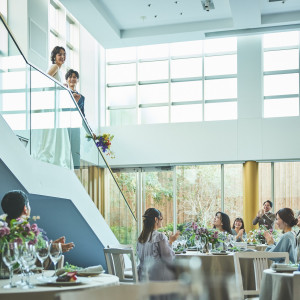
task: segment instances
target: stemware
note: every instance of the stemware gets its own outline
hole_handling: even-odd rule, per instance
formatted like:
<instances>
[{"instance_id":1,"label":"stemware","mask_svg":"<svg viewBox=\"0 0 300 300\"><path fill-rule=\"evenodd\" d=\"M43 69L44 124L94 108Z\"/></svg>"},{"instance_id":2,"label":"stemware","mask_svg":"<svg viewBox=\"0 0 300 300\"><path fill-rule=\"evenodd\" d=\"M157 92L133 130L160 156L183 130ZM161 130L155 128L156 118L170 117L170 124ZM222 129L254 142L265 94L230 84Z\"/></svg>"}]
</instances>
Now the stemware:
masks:
<instances>
[{"instance_id":1,"label":"stemware","mask_svg":"<svg viewBox=\"0 0 300 300\"><path fill-rule=\"evenodd\" d=\"M55 271L54 275L56 275L56 267L57 263L60 259L62 255L62 250L61 243L51 243L49 252L50 258L54 265L54 271Z\"/></svg>"},{"instance_id":2,"label":"stemware","mask_svg":"<svg viewBox=\"0 0 300 300\"><path fill-rule=\"evenodd\" d=\"M20 256L21 254L21 258L20 260L26 274L26 283L23 287L23 289L31 289L35 287L30 283L30 281L31 269L35 266L36 258L36 254L35 247L32 245L28 245L30 244L26 243L22 245Z\"/></svg>"},{"instance_id":3,"label":"stemware","mask_svg":"<svg viewBox=\"0 0 300 300\"><path fill-rule=\"evenodd\" d=\"M15 288L16 286L17 285L13 284L12 278L13 280L13 267L15 263L17 263L19 255L19 253L17 243L7 243L6 245L5 243L2 249L2 259L6 266L8 267L9 271L10 282L9 284L4 286L3 288Z\"/></svg>"},{"instance_id":4,"label":"stemware","mask_svg":"<svg viewBox=\"0 0 300 300\"><path fill-rule=\"evenodd\" d=\"M197 252L200 252L200 245L201 243L199 237L196 237L195 240L195 245L197 249Z\"/></svg>"},{"instance_id":5,"label":"stemware","mask_svg":"<svg viewBox=\"0 0 300 300\"><path fill-rule=\"evenodd\" d=\"M208 243L208 249L210 255L212 251L212 243Z\"/></svg>"},{"instance_id":6,"label":"stemware","mask_svg":"<svg viewBox=\"0 0 300 300\"><path fill-rule=\"evenodd\" d=\"M202 247L202 253L204 253L204 247L206 243L206 237L202 236L200 239L201 249Z\"/></svg>"},{"instance_id":7,"label":"stemware","mask_svg":"<svg viewBox=\"0 0 300 300\"><path fill-rule=\"evenodd\" d=\"M48 241L46 241L41 244L43 245L37 245L36 247L36 251L37 257L39 260L41 264L42 270L42 276L44 279L44 263L47 258L48 258L49 254L49 250L50 250Z\"/></svg>"},{"instance_id":8,"label":"stemware","mask_svg":"<svg viewBox=\"0 0 300 300\"><path fill-rule=\"evenodd\" d=\"M228 250L229 245L231 242L231 235L227 234L224 239L224 243L226 247L225 251L226 250Z\"/></svg>"}]
</instances>

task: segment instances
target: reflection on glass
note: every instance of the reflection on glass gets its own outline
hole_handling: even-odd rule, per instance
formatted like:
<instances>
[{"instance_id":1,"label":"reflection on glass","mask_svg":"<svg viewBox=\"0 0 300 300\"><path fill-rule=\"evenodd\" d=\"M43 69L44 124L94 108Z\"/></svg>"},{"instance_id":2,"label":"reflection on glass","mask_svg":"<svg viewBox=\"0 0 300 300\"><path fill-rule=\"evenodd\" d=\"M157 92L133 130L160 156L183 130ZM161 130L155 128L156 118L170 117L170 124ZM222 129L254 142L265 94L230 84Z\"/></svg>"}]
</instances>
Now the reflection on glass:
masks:
<instances>
[{"instance_id":1,"label":"reflection on glass","mask_svg":"<svg viewBox=\"0 0 300 300\"><path fill-rule=\"evenodd\" d=\"M122 109L118 110L110 110L110 126L119 126L132 125L137 124L137 120L136 109Z\"/></svg>"},{"instance_id":2,"label":"reflection on glass","mask_svg":"<svg viewBox=\"0 0 300 300\"><path fill-rule=\"evenodd\" d=\"M139 59L145 59L160 58L167 57L169 54L169 49L168 44L158 44L154 45L151 45L138 47Z\"/></svg>"},{"instance_id":3,"label":"reflection on glass","mask_svg":"<svg viewBox=\"0 0 300 300\"><path fill-rule=\"evenodd\" d=\"M186 59L181 59L171 60L171 77L174 78L194 77L198 77L202 76L202 58L188 58Z\"/></svg>"},{"instance_id":4,"label":"reflection on glass","mask_svg":"<svg viewBox=\"0 0 300 300\"><path fill-rule=\"evenodd\" d=\"M181 101L185 101L202 100L202 81L188 81L186 82L175 82L171 83L171 100L172 102Z\"/></svg>"},{"instance_id":5,"label":"reflection on glass","mask_svg":"<svg viewBox=\"0 0 300 300\"><path fill-rule=\"evenodd\" d=\"M108 106L114 106L131 105L135 105L136 103L136 86L134 85L135 86L131 86L111 87L107 88L107 92L106 97Z\"/></svg>"},{"instance_id":6,"label":"reflection on glass","mask_svg":"<svg viewBox=\"0 0 300 300\"><path fill-rule=\"evenodd\" d=\"M110 84L115 83L132 82L136 81L136 66L135 62L130 64L112 65L108 65L107 68L107 83Z\"/></svg>"},{"instance_id":7,"label":"reflection on glass","mask_svg":"<svg viewBox=\"0 0 300 300\"><path fill-rule=\"evenodd\" d=\"M293 94L298 94L299 92L299 74L280 74L278 75L265 75L264 78L264 96L280 95Z\"/></svg>"},{"instance_id":8,"label":"reflection on glass","mask_svg":"<svg viewBox=\"0 0 300 300\"><path fill-rule=\"evenodd\" d=\"M202 121L202 104L196 104L192 105L180 105L172 106L171 109L171 122L197 122Z\"/></svg>"},{"instance_id":9,"label":"reflection on glass","mask_svg":"<svg viewBox=\"0 0 300 300\"><path fill-rule=\"evenodd\" d=\"M184 42L174 43L170 44L171 56L175 56L194 55L201 55L202 53L202 41L192 41L188 42Z\"/></svg>"},{"instance_id":10,"label":"reflection on glass","mask_svg":"<svg viewBox=\"0 0 300 300\"><path fill-rule=\"evenodd\" d=\"M299 98L284 98L282 99L268 99L264 101L264 116L265 118L276 117L299 116Z\"/></svg>"},{"instance_id":11,"label":"reflection on glass","mask_svg":"<svg viewBox=\"0 0 300 300\"><path fill-rule=\"evenodd\" d=\"M224 164L224 212L228 214L231 218L231 222L233 222L235 218L239 217L243 217L243 164Z\"/></svg>"},{"instance_id":12,"label":"reflection on glass","mask_svg":"<svg viewBox=\"0 0 300 300\"><path fill-rule=\"evenodd\" d=\"M299 50L297 49L291 49L293 50L288 50L272 51L264 52L264 71L289 70L287 69L298 69L299 67Z\"/></svg>"},{"instance_id":13,"label":"reflection on glass","mask_svg":"<svg viewBox=\"0 0 300 300\"><path fill-rule=\"evenodd\" d=\"M168 106L166 107L158 107L142 108L140 109L141 115L141 124L163 123L168 123L169 121L169 110Z\"/></svg>"},{"instance_id":14,"label":"reflection on glass","mask_svg":"<svg viewBox=\"0 0 300 300\"><path fill-rule=\"evenodd\" d=\"M205 100L222 99L233 98L237 98L237 79L235 78L229 78L227 79L206 80L205 81L205 88L204 93L205 91Z\"/></svg>"},{"instance_id":15,"label":"reflection on glass","mask_svg":"<svg viewBox=\"0 0 300 300\"><path fill-rule=\"evenodd\" d=\"M263 37L263 44L264 48L280 47L285 46L295 46L299 44L299 32L297 31L291 31L289 32L283 32L277 33L265 34Z\"/></svg>"},{"instance_id":16,"label":"reflection on glass","mask_svg":"<svg viewBox=\"0 0 300 300\"><path fill-rule=\"evenodd\" d=\"M197 218L202 221L204 225L211 227L212 225L212 221L217 211L221 211L221 169L220 165L199 165L197 166L181 166L176 168L177 188L177 220L178 224L194 220Z\"/></svg>"},{"instance_id":17,"label":"reflection on glass","mask_svg":"<svg viewBox=\"0 0 300 300\"><path fill-rule=\"evenodd\" d=\"M167 102L168 104L169 96L169 88L168 84L152 84L148 85L140 85L139 88L140 102L141 104L156 103L162 103Z\"/></svg>"},{"instance_id":18,"label":"reflection on glass","mask_svg":"<svg viewBox=\"0 0 300 300\"><path fill-rule=\"evenodd\" d=\"M155 62L145 62L139 63L139 80L141 81L152 80L167 79L169 76L168 61L157 61Z\"/></svg>"},{"instance_id":19,"label":"reflection on glass","mask_svg":"<svg viewBox=\"0 0 300 300\"><path fill-rule=\"evenodd\" d=\"M222 103L205 103L205 120L207 121L220 120L232 120L237 119L237 102L226 102Z\"/></svg>"},{"instance_id":20,"label":"reflection on glass","mask_svg":"<svg viewBox=\"0 0 300 300\"><path fill-rule=\"evenodd\" d=\"M225 55L223 56L217 56L205 57L204 60L204 64L205 76L221 75L230 74L236 74L237 72L237 55Z\"/></svg>"}]
</instances>

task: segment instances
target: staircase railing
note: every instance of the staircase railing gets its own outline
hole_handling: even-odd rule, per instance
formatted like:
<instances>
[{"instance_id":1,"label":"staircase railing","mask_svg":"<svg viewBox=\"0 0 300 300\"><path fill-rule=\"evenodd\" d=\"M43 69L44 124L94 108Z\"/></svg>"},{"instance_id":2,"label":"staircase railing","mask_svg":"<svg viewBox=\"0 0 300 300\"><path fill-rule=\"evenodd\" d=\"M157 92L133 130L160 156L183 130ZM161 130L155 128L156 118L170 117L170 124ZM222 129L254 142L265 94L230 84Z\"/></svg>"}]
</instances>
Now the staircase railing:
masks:
<instances>
[{"instance_id":1,"label":"staircase railing","mask_svg":"<svg viewBox=\"0 0 300 300\"><path fill-rule=\"evenodd\" d=\"M134 243L136 239L136 215L124 195L101 149L96 146L94 139L87 139L85 135L92 135L93 133L86 119L79 108L70 90L28 61L21 50L2 14L0 13L0 101L0 113L25 146L27 150L33 158L73 170L108 223L121 243Z\"/></svg>"}]
</instances>

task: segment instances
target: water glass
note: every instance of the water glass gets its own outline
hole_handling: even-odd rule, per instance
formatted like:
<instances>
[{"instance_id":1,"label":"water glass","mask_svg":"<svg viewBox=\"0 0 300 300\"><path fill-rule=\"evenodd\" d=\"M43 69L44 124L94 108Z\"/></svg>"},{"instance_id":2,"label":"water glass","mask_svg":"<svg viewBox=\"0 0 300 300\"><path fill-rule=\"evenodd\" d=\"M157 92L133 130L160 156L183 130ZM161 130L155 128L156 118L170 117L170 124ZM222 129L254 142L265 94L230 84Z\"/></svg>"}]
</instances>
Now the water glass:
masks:
<instances>
[{"instance_id":1,"label":"water glass","mask_svg":"<svg viewBox=\"0 0 300 300\"><path fill-rule=\"evenodd\" d=\"M210 255L212 251L212 243L208 243L208 249Z\"/></svg>"},{"instance_id":2,"label":"water glass","mask_svg":"<svg viewBox=\"0 0 300 300\"><path fill-rule=\"evenodd\" d=\"M30 278L31 270L34 266L35 268L36 256L37 258L35 248L33 245L28 245L30 244L26 243L21 247L21 254L20 252L21 257L20 262L21 260L22 267L23 267L26 274L26 285L23 286L23 289L31 289L35 287L30 283Z\"/></svg>"},{"instance_id":3,"label":"water glass","mask_svg":"<svg viewBox=\"0 0 300 300\"><path fill-rule=\"evenodd\" d=\"M56 276L56 267L57 263L60 259L62 255L62 250L61 243L51 243L49 252L50 258L54 265L55 274Z\"/></svg>"},{"instance_id":4,"label":"water glass","mask_svg":"<svg viewBox=\"0 0 300 300\"><path fill-rule=\"evenodd\" d=\"M9 271L10 282L9 284L4 286L3 288L14 288L17 286L12 282L13 276L13 267L18 261L19 253L17 243L7 243L6 245L5 243L2 249L2 259L6 266L8 267Z\"/></svg>"},{"instance_id":5,"label":"water glass","mask_svg":"<svg viewBox=\"0 0 300 300\"><path fill-rule=\"evenodd\" d=\"M204 253L204 247L206 244L206 237L202 237L200 238L200 242L202 249L202 253Z\"/></svg>"},{"instance_id":6,"label":"water glass","mask_svg":"<svg viewBox=\"0 0 300 300\"><path fill-rule=\"evenodd\" d=\"M48 258L49 254L50 246L49 248L49 243L46 241L41 244L36 246L36 251L37 257L39 260L41 264L42 270L42 276L44 279L44 263L47 258Z\"/></svg>"},{"instance_id":7,"label":"water glass","mask_svg":"<svg viewBox=\"0 0 300 300\"><path fill-rule=\"evenodd\" d=\"M200 245L201 243L199 239L195 238L195 243L197 250L197 252L200 252Z\"/></svg>"}]
</instances>

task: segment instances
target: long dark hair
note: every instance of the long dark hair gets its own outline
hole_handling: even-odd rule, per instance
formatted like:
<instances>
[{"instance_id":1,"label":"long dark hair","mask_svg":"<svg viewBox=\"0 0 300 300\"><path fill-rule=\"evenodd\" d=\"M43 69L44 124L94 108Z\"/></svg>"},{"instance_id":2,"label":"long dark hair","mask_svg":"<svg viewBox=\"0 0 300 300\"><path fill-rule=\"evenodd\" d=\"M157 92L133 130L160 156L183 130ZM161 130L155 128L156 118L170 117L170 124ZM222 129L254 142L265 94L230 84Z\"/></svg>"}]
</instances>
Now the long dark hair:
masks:
<instances>
[{"instance_id":1,"label":"long dark hair","mask_svg":"<svg viewBox=\"0 0 300 300\"><path fill-rule=\"evenodd\" d=\"M297 225L298 221L299 220L294 217L294 213L292 209L288 208L283 208L279 210L278 210L276 214L276 216L279 215L279 216L289 227L293 227L293 226Z\"/></svg>"},{"instance_id":2,"label":"long dark hair","mask_svg":"<svg viewBox=\"0 0 300 300\"><path fill-rule=\"evenodd\" d=\"M62 51L66 52L64 48L60 46L56 46L56 48L55 46L53 50L52 50L50 58L52 63L55 64L55 59L56 55L61 51L59 50L64 50Z\"/></svg>"},{"instance_id":3,"label":"long dark hair","mask_svg":"<svg viewBox=\"0 0 300 300\"><path fill-rule=\"evenodd\" d=\"M242 225L240 229L245 229L244 226L244 222L242 218L239 217L234 220L232 228L235 229L235 222L237 221L241 221Z\"/></svg>"},{"instance_id":4,"label":"long dark hair","mask_svg":"<svg viewBox=\"0 0 300 300\"><path fill-rule=\"evenodd\" d=\"M230 234L231 234L230 219L228 215L220 211L215 214L216 217L219 213L221 216L222 228L227 232ZM215 225L214 228L216 228Z\"/></svg>"},{"instance_id":5,"label":"long dark hair","mask_svg":"<svg viewBox=\"0 0 300 300\"><path fill-rule=\"evenodd\" d=\"M160 211L154 208L150 208L146 210L143 216L143 228L138 240L141 243L146 243L148 240L149 235L150 235L150 239L149 240L151 241L153 230L154 232L155 222L155 218L159 218L158 219L162 217L162 215Z\"/></svg>"}]
</instances>

